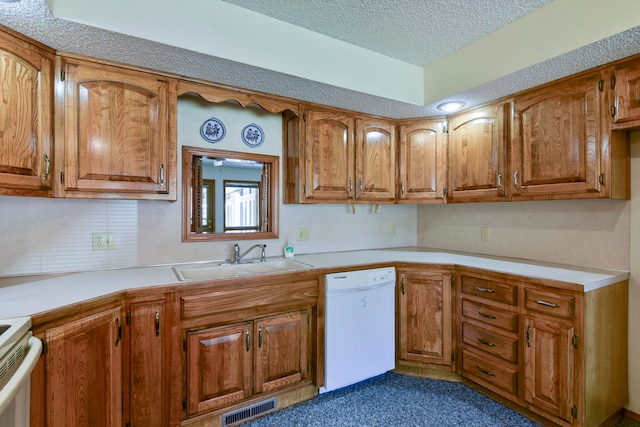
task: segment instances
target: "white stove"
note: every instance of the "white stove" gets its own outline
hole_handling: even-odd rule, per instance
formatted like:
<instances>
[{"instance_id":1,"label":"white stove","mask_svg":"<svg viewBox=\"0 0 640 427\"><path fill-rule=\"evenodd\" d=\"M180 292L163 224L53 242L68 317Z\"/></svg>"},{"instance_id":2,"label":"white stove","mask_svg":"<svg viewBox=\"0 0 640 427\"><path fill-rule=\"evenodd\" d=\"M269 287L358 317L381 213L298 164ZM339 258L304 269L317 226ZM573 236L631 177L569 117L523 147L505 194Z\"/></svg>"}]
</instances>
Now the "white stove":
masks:
<instances>
[{"instance_id":1,"label":"white stove","mask_svg":"<svg viewBox=\"0 0 640 427\"><path fill-rule=\"evenodd\" d=\"M28 427L30 423L29 413L30 409L30 376L41 353L42 344L39 339L32 337L30 316L0 320L0 427Z\"/></svg>"}]
</instances>

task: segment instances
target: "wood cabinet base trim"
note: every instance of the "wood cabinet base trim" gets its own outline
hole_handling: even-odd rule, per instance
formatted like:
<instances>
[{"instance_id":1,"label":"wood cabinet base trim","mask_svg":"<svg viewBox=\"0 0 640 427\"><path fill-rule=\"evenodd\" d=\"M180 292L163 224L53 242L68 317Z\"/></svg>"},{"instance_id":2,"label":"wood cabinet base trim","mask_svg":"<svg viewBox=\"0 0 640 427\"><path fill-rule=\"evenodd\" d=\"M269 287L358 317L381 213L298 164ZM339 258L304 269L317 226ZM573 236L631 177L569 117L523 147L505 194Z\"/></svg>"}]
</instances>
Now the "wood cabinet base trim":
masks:
<instances>
[{"instance_id":1,"label":"wood cabinet base trim","mask_svg":"<svg viewBox=\"0 0 640 427\"><path fill-rule=\"evenodd\" d=\"M397 374L405 375L449 381L457 382L461 382L462 378L457 373L453 372L451 367L447 366L429 365L431 366L417 365L410 365L403 362L397 364L393 372Z\"/></svg>"},{"instance_id":2,"label":"wood cabinet base trim","mask_svg":"<svg viewBox=\"0 0 640 427\"><path fill-rule=\"evenodd\" d=\"M253 403L262 401L275 396L278 398L278 402L277 411L301 402L312 399L318 395L318 388L310 384L302 384L277 393L261 394L235 405L226 407L219 410L201 415L190 419L183 420L179 423L181 427L221 427L222 423L222 415L226 413L252 404Z\"/></svg>"}]
</instances>

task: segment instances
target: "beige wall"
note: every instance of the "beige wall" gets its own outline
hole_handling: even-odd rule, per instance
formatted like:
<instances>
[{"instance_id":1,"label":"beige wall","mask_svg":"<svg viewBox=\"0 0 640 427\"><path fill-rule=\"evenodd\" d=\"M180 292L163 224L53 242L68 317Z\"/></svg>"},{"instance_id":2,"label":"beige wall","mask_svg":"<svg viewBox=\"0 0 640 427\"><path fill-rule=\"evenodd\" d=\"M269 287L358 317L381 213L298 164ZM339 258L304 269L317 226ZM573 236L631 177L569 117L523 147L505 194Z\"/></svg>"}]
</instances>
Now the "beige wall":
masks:
<instances>
[{"instance_id":1,"label":"beige wall","mask_svg":"<svg viewBox=\"0 0 640 427\"><path fill-rule=\"evenodd\" d=\"M640 358L640 312L635 309L640 303L640 132L631 133L631 182L632 196L630 201L602 200L547 201L423 206L418 208L418 245L429 246L488 254L595 267L629 270L631 274L629 293L629 381L630 399L627 409L640 414ZM490 227L490 241L481 241L480 227Z\"/></svg>"},{"instance_id":2,"label":"beige wall","mask_svg":"<svg viewBox=\"0 0 640 427\"><path fill-rule=\"evenodd\" d=\"M418 209L418 245L488 254L588 266L629 270L629 235L631 202L614 200L563 200L552 201L488 203L422 206ZM490 241L481 241L481 227L490 227Z\"/></svg>"}]
</instances>

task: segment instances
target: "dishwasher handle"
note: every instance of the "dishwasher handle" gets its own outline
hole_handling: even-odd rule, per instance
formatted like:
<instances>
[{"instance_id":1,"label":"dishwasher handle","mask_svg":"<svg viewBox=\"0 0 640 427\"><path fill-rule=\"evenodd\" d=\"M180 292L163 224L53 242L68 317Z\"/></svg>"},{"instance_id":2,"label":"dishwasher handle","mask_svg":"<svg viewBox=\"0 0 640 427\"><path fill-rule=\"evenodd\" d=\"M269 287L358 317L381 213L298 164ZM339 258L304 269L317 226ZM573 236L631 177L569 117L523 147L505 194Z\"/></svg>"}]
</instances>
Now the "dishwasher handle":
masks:
<instances>
[{"instance_id":1,"label":"dishwasher handle","mask_svg":"<svg viewBox=\"0 0 640 427\"><path fill-rule=\"evenodd\" d=\"M381 289L386 288L391 288L395 287L395 281L389 281L391 282L386 282L375 285L366 285L354 287L343 287L343 288L328 286L326 290L327 295L346 294L368 291Z\"/></svg>"},{"instance_id":2,"label":"dishwasher handle","mask_svg":"<svg viewBox=\"0 0 640 427\"><path fill-rule=\"evenodd\" d=\"M30 376L42 352L42 343L38 338L32 337L28 340L29 349L24 359L20 364L12 376L6 384L0 391L0 414L8 407L22 387L30 381Z\"/></svg>"}]
</instances>

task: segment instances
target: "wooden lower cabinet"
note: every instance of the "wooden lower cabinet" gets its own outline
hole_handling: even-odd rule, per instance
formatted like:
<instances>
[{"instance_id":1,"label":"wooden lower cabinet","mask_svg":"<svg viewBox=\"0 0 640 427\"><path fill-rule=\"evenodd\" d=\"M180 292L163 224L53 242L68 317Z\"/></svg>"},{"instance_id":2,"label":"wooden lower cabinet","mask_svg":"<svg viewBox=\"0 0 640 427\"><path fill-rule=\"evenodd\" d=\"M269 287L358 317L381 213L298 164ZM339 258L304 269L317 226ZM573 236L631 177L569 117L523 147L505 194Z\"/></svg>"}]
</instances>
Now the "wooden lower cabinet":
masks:
<instances>
[{"instance_id":1,"label":"wooden lower cabinet","mask_svg":"<svg viewBox=\"0 0 640 427\"><path fill-rule=\"evenodd\" d=\"M255 375L254 388L256 393L268 392L299 383L309 378L310 364L310 355L308 350L310 315L304 310L260 319L255 321L255 328L257 339L255 350Z\"/></svg>"},{"instance_id":2,"label":"wooden lower cabinet","mask_svg":"<svg viewBox=\"0 0 640 427\"><path fill-rule=\"evenodd\" d=\"M570 324L525 315L524 322L526 341L524 358L525 362L524 372L525 382L525 401L532 406L553 416L570 423L574 422L572 413L575 392L574 385L575 352L572 343L575 336L575 328Z\"/></svg>"},{"instance_id":3,"label":"wooden lower cabinet","mask_svg":"<svg viewBox=\"0 0 640 427\"><path fill-rule=\"evenodd\" d=\"M251 348L252 322L246 322L188 332L187 337L187 414L191 415L205 411L231 405L245 399L251 395L252 374L252 357Z\"/></svg>"},{"instance_id":4,"label":"wooden lower cabinet","mask_svg":"<svg viewBox=\"0 0 640 427\"><path fill-rule=\"evenodd\" d=\"M169 374L171 363L170 346L168 342L170 335L170 317L169 302L163 298L155 299L136 299L127 305L125 335L127 339L124 375L126 379L124 390L124 418L126 423L131 426L165 426L169 424L169 410L170 406L169 397Z\"/></svg>"},{"instance_id":5,"label":"wooden lower cabinet","mask_svg":"<svg viewBox=\"0 0 640 427\"><path fill-rule=\"evenodd\" d=\"M309 379L309 363L311 356L309 349L309 315L306 309L248 321L187 332L187 357L187 416L232 405L259 393L264 393L282 389Z\"/></svg>"},{"instance_id":6,"label":"wooden lower cabinet","mask_svg":"<svg viewBox=\"0 0 640 427\"><path fill-rule=\"evenodd\" d=\"M447 271L430 270L426 268L398 268L397 276L399 285L397 293L398 309L398 364L434 366L450 368L452 353L452 316L453 310L451 286L451 273Z\"/></svg>"},{"instance_id":7,"label":"wooden lower cabinet","mask_svg":"<svg viewBox=\"0 0 640 427\"><path fill-rule=\"evenodd\" d=\"M518 299L518 285L509 280L501 280L480 274L464 273L458 275L456 281L460 284L457 301L460 313L459 330L461 354L459 368L463 376L509 399L518 399L521 377L519 367L520 361L518 332L519 328L517 307Z\"/></svg>"},{"instance_id":8,"label":"wooden lower cabinet","mask_svg":"<svg viewBox=\"0 0 640 427\"><path fill-rule=\"evenodd\" d=\"M122 334L123 312L119 305L47 330L45 336L47 351L45 355L47 426L52 427L85 427L119 426L123 425L122 414L122 351L123 347Z\"/></svg>"},{"instance_id":9,"label":"wooden lower cabinet","mask_svg":"<svg viewBox=\"0 0 640 427\"><path fill-rule=\"evenodd\" d=\"M113 298L101 305L94 303L61 309L61 317L51 320L56 313L45 313L42 317L34 315L33 330L46 344L44 354L32 376L32 399L34 403L31 413L32 426L62 427L127 426L170 426L170 362L171 312L170 299L161 293L132 298Z\"/></svg>"},{"instance_id":10,"label":"wooden lower cabinet","mask_svg":"<svg viewBox=\"0 0 640 427\"><path fill-rule=\"evenodd\" d=\"M224 412L237 409L254 402L276 396L291 395L277 404L286 406L309 398L322 384L323 349L322 320L318 313L320 287L316 273L298 272L294 275L288 274L214 281L210 284L180 293L179 326L184 366L181 380L183 393L180 419L171 418L183 425L218 425Z\"/></svg>"},{"instance_id":11,"label":"wooden lower cabinet","mask_svg":"<svg viewBox=\"0 0 640 427\"><path fill-rule=\"evenodd\" d=\"M596 426L610 422L618 415L628 399L627 384L627 281L621 282L584 292L582 286L549 280L533 279L464 267L456 272L456 283L460 283L456 301L460 315L458 323L458 345L462 351L457 366L458 372L465 378L505 398L554 424L564 426Z\"/></svg>"}]
</instances>

